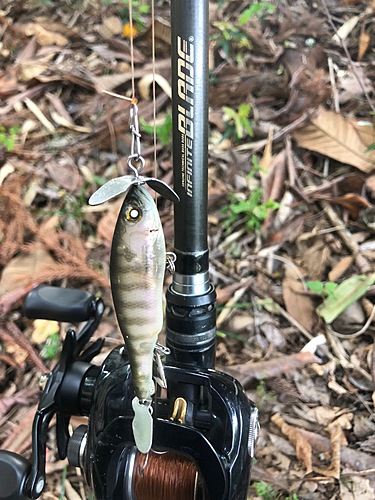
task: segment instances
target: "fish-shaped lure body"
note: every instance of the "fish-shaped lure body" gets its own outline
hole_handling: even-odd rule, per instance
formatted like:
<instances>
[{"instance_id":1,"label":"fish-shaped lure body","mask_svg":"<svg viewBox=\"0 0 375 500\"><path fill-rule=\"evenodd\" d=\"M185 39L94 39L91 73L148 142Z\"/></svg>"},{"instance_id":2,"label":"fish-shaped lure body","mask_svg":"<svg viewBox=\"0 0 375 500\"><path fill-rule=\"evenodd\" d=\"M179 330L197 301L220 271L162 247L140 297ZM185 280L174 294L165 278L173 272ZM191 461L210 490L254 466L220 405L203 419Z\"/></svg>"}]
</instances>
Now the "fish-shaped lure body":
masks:
<instances>
[{"instance_id":1,"label":"fish-shaped lure body","mask_svg":"<svg viewBox=\"0 0 375 500\"><path fill-rule=\"evenodd\" d=\"M141 185L135 184L130 187L123 204L117 222L113 238L110 263L110 276L112 293L118 322L125 341L130 363L135 393L140 403L149 401L154 389L152 378L153 364L153 355L158 334L162 328L163 318L162 297L166 258L165 242L161 224L156 205L151 196Z\"/></svg>"}]
</instances>

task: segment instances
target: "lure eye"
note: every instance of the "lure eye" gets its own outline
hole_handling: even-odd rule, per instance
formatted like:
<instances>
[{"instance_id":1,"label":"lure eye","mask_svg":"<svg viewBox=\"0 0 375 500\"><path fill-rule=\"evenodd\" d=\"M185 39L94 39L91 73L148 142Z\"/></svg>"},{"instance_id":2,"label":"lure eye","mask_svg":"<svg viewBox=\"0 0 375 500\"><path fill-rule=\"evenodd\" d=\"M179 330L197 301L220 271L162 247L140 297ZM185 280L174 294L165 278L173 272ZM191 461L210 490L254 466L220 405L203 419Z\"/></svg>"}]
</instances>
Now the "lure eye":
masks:
<instances>
[{"instance_id":1,"label":"lure eye","mask_svg":"<svg viewBox=\"0 0 375 500\"><path fill-rule=\"evenodd\" d=\"M132 221L137 221L141 216L141 210L135 207L129 207L126 212L126 216L127 220Z\"/></svg>"}]
</instances>

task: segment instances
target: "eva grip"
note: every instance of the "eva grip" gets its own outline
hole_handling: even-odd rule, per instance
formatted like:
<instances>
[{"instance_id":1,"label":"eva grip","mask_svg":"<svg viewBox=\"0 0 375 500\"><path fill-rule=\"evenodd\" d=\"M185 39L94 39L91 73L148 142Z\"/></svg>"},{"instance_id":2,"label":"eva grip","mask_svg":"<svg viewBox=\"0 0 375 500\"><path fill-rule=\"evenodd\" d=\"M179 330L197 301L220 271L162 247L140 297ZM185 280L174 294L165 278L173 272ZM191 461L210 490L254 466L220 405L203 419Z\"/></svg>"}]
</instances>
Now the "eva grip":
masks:
<instances>
[{"instance_id":1,"label":"eva grip","mask_svg":"<svg viewBox=\"0 0 375 500\"><path fill-rule=\"evenodd\" d=\"M42 285L37 287L28 294L24 304L24 314L30 319L43 319L75 323L88 320L91 316L92 306L93 301L95 301L95 297L87 291Z\"/></svg>"}]
</instances>

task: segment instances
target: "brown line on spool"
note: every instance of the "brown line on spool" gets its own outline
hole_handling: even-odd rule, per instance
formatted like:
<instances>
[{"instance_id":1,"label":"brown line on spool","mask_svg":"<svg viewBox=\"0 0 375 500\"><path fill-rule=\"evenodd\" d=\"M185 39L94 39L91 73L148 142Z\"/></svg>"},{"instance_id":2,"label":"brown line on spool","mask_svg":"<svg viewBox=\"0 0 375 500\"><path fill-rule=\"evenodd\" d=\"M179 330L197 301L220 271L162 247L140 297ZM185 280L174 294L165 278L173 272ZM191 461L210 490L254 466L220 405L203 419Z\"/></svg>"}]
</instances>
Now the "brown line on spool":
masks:
<instances>
[{"instance_id":1,"label":"brown line on spool","mask_svg":"<svg viewBox=\"0 0 375 500\"><path fill-rule=\"evenodd\" d=\"M150 450L149 455L145 468L143 469L145 462L147 456L138 452L136 457L133 484L135 500L194 500L194 491L197 469L194 463L189 459L183 456L170 452L162 454L156 454Z\"/></svg>"}]
</instances>

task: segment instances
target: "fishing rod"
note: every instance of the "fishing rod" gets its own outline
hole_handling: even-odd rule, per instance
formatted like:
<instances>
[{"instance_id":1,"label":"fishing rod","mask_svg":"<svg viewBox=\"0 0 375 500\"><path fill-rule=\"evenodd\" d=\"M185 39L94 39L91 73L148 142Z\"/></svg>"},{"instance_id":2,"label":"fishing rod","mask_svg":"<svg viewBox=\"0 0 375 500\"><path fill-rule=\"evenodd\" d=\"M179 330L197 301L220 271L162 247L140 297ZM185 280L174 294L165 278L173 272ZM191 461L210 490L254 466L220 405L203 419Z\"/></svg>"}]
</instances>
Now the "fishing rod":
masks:
<instances>
[{"instance_id":1,"label":"fishing rod","mask_svg":"<svg viewBox=\"0 0 375 500\"><path fill-rule=\"evenodd\" d=\"M103 339L87 344L100 322L104 309L103 302L85 291L42 286L31 291L23 307L28 317L70 322L87 322L81 331L68 330L59 362L43 382L43 391L34 422L32 436L32 463L15 453L0 451L0 500L37 499L45 486L46 436L52 416L57 415L57 441L59 457L80 468L98 500L173 500L246 500L252 459L258 432L258 411L234 378L215 370L216 302L215 290L209 280L209 260L207 239L208 141L208 0L171 0L173 120L173 157L174 191L156 178L147 178L140 175L144 160L140 151L136 101L131 102L132 152L127 162L133 174L110 181L95 193L90 201L99 203L125 192L125 198L116 230L111 255L111 278L116 312L125 343L111 352L100 367L90 363L103 347ZM147 293L153 290L154 274L149 275L146 285L138 281L144 265L150 270L155 263L154 257L140 264L141 251L127 245L138 243L137 234L127 244L123 222L134 228L144 221L142 214L156 211L144 189L144 183L174 202L175 226L175 270L166 297L166 347L155 345L157 389L142 393L146 379L134 367L134 358L140 355L133 347L131 323L147 325L154 311L151 303L135 316L131 310L142 299L134 292ZM88 416L88 424L79 426L70 436L69 420L72 415ZM119 289L125 290L120 312L115 283L120 273L128 273L128 278L118 282ZM115 251L123 244L127 262L116 264ZM161 234L157 226L151 226L150 234ZM121 244L115 242L121 232ZM159 250L152 246L153 255Z\"/></svg>"}]
</instances>

